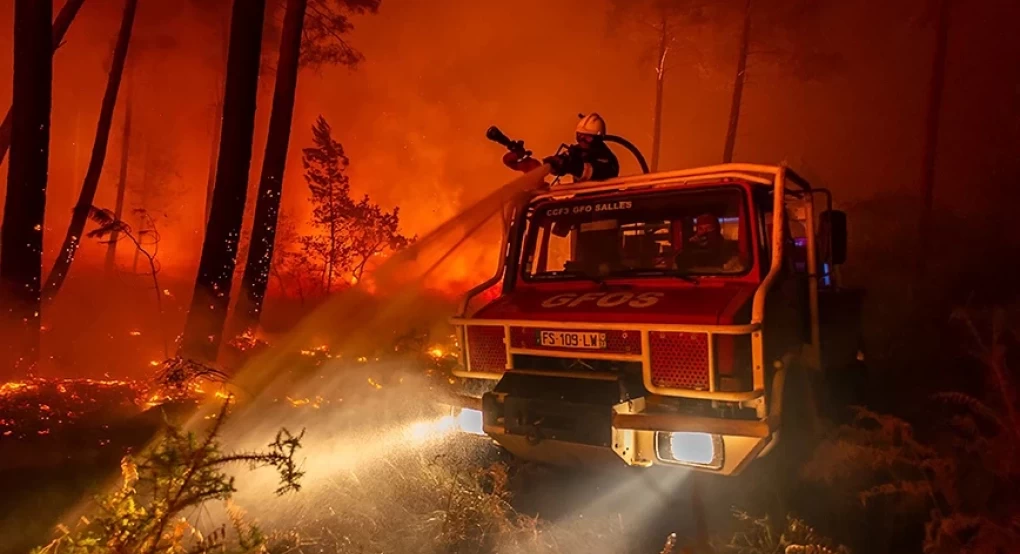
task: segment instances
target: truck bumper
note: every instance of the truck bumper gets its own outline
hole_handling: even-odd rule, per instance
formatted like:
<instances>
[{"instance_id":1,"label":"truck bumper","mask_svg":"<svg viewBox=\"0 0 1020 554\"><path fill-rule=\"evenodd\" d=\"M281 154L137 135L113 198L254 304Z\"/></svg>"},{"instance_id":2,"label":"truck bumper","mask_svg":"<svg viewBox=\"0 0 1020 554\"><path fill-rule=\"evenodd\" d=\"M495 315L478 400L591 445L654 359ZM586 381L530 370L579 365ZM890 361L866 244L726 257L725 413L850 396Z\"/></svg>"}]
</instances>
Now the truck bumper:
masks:
<instances>
[{"instance_id":1,"label":"truck bumper","mask_svg":"<svg viewBox=\"0 0 1020 554\"><path fill-rule=\"evenodd\" d=\"M458 397L451 402L460 411L480 411L483 431L512 454L522 459L563 466L600 466L625 465L643 467L666 465L725 475L737 475L775 439L778 420L740 420L697 416L649 410L643 397L629 398L617 381L604 382L602 386L592 385L593 381L581 379L567 379L568 383L558 383L552 378L541 378L542 389L533 387L532 377L498 385L496 389L480 398ZM557 394L566 391L576 392L578 386L588 387L581 395Z\"/></svg>"}]
</instances>

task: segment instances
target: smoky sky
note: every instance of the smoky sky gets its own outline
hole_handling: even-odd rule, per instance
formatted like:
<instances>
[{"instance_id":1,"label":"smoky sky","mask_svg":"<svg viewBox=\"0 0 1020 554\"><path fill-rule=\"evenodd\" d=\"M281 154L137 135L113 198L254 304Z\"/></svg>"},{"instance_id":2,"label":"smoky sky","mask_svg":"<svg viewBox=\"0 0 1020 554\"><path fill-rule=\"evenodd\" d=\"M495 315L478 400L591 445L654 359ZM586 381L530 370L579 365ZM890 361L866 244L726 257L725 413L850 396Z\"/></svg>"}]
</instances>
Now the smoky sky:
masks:
<instances>
[{"instance_id":1,"label":"smoky sky","mask_svg":"<svg viewBox=\"0 0 1020 554\"><path fill-rule=\"evenodd\" d=\"M310 128L318 114L326 117L349 155L352 190L367 193L386 207L400 206L406 234L423 233L515 175L500 165L501 148L483 138L485 129L494 123L538 153L549 153L572 136L578 113L598 112L607 119L609 132L627 137L649 156L655 85L654 35L638 2L623 13L608 0L518 0L514 2L384 0L377 15L356 16L349 40L366 58L357 68L324 67L301 72L284 193L285 210L300 223L308 216L307 189L301 177L300 149L310 144ZM842 207L915 197L919 188L926 97L935 35L927 0L814 2L810 13L784 13L777 2L756 2L745 95L736 145L736 160L767 163L787 162L817 184L831 189ZM128 96L133 108L128 204L156 211L164 231L163 266L192 272L199 253L215 102L222 84L222 12L175 0L143 1L96 204L112 206L121 150L121 130ZM1020 174L1020 39L1014 29L1020 10L1010 0L953 1L938 153L936 207L959 217L998 217ZM49 261L62 237L87 164L122 3L117 0L87 0L54 59L54 102L46 235ZM671 48L665 85L661 169L676 169L720 162L741 25L737 11L720 10L709 22L681 21ZM1 0L0 9L0 102L7 107L11 98L13 0ZM272 74L266 70L262 79L251 182L258 175L272 93ZM84 263L99 263L103 248L85 243ZM637 164L620 151L624 172L637 172ZM801 71L806 59L814 65L812 72Z\"/></svg>"}]
</instances>

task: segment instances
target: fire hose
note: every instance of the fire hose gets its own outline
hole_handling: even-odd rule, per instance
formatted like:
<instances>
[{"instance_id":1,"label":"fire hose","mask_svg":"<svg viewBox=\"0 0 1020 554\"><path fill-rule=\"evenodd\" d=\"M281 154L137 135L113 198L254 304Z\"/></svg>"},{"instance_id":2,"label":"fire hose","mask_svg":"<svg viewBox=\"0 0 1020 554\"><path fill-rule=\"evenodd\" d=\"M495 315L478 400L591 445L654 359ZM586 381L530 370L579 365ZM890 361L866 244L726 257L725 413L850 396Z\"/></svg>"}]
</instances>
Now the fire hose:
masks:
<instances>
[{"instance_id":1,"label":"fire hose","mask_svg":"<svg viewBox=\"0 0 1020 554\"><path fill-rule=\"evenodd\" d=\"M512 140L496 126L490 126L485 137L503 146L516 156L516 163L520 164L531 158L533 152L525 148L524 140ZM649 173L649 169L645 159L636 146L624 138L614 135L607 135L603 138L606 142L618 144L630 152L636 159L643 173ZM559 158L564 159L576 155L579 147L575 145L561 145L556 154L546 158L541 163L555 164L554 159Z\"/></svg>"}]
</instances>

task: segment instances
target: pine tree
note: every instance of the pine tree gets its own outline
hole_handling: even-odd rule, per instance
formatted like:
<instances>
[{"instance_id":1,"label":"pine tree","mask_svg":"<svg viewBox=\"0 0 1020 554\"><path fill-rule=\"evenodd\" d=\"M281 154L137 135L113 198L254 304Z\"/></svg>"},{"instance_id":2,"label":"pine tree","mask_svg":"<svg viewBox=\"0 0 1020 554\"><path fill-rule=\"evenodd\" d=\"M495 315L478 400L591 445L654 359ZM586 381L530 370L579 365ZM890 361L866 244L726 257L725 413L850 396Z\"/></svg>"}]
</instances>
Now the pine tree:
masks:
<instances>
[{"instance_id":1,"label":"pine tree","mask_svg":"<svg viewBox=\"0 0 1020 554\"><path fill-rule=\"evenodd\" d=\"M51 36L51 47L54 53L62 43L65 35L76 15L84 2L84 0L67 0L62 7L52 25ZM0 127L0 164L4 161L6 155L11 144L12 132L12 114L13 110L9 109Z\"/></svg>"},{"instance_id":2,"label":"pine tree","mask_svg":"<svg viewBox=\"0 0 1020 554\"><path fill-rule=\"evenodd\" d=\"M245 268L241 284L241 294L236 312L244 327L251 328L258 324L269 279L274 250L280 205L295 101L302 30L307 0L288 0L287 5L277 67L276 81L266 147L255 208L255 212Z\"/></svg>"},{"instance_id":3,"label":"pine tree","mask_svg":"<svg viewBox=\"0 0 1020 554\"><path fill-rule=\"evenodd\" d=\"M89 166L62 245L42 293L48 299L52 299L60 289L67 276L83 235L95 197L106 156L113 117L132 33L138 0L126 0L121 25L118 35L105 93L102 101L94 144Z\"/></svg>"},{"instance_id":4,"label":"pine tree","mask_svg":"<svg viewBox=\"0 0 1020 554\"><path fill-rule=\"evenodd\" d=\"M312 130L314 147L304 149L302 161L305 172L304 176L311 193L310 199L313 204L312 224L321 234L302 238L306 250L322 262L322 280L324 292L329 293L338 274L351 265L352 253L345 238L349 233L350 216L356 207L350 195L349 177L344 173L350 163L341 144L332 138L332 129L323 117L319 115Z\"/></svg>"},{"instance_id":5,"label":"pine tree","mask_svg":"<svg viewBox=\"0 0 1020 554\"><path fill-rule=\"evenodd\" d=\"M233 4L222 127L222 135L211 215L207 223L198 274L181 344L181 355L201 361L216 360L226 318L247 191L247 180L251 159L265 4L265 0L235 0Z\"/></svg>"},{"instance_id":6,"label":"pine tree","mask_svg":"<svg viewBox=\"0 0 1020 554\"><path fill-rule=\"evenodd\" d=\"M12 144L5 204L0 239L0 334L5 338L0 345L0 372L17 371L29 368L38 361L41 323L41 274L44 218L47 182L52 88L52 63L51 30L52 2L48 0L16 0L15 6Z\"/></svg>"}]
</instances>

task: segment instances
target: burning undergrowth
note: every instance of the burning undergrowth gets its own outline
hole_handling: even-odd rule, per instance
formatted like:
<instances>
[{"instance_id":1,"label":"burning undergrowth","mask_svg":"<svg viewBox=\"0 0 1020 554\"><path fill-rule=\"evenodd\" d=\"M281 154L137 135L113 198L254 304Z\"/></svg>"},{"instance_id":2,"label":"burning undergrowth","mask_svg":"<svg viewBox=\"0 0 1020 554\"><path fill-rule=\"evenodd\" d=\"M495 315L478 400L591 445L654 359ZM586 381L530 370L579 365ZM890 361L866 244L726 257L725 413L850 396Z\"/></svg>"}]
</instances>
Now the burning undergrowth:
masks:
<instances>
[{"instance_id":1,"label":"burning undergrowth","mask_svg":"<svg viewBox=\"0 0 1020 554\"><path fill-rule=\"evenodd\" d=\"M289 384L284 399L256 399L239 407L223 434L235 448L252 448L277 426L305 429L302 490L298 495L274 497L271 476L254 473L237 474L238 493L234 500L266 529L288 529L292 534L294 552L543 552L604 551L605 542L619 536L618 528L603 522L553 523L516 511L510 501L521 466L512 462L486 438L457 432L457 423L438 402L450 380L441 371L425 369L411 361L349 362L334 360L322 364L324 371L315 377ZM442 347L428 348L433 359Z\"/></svg>"},{"instance_id":2,"label":"burning undergrowth","mask_svg":"<svg viewBox=\"0 0 1020 554\"><path fill-rule=\"evenodd\" d=\"M458 345L448 329L444 333L410 331L410 322L423 318L426 305L424 292L431 274L474 232L495 215L513 194L533 186L545 173L536 173L511 184L479 203L479 208L447 223L377 269L369 295L350 290L324 304L285 336L264 341L246 334L229 343L234 371L214 369L175 358L161 364L154 385L138 395L138 409L163 403L202 402L190 419L187 429L217 424L211 405L229 404L230 420L219 429L224 449L235 452L255 451L281 428L304 429L299 470L303 473L301 494L274 497L276 482L259 473L237 472L235 501L265 528L289 531L293 540L291 552L467 552L606 551L615 528L590 519L577 528L568 521L554 525L519 513L509 504L515 466L508 466L488 439L455 433L458 422L440 404L447 389L458 384L448 371L456 359ZM229 518L208 505L191 525L208 534Z\"/></svg>"}]
</instances>

